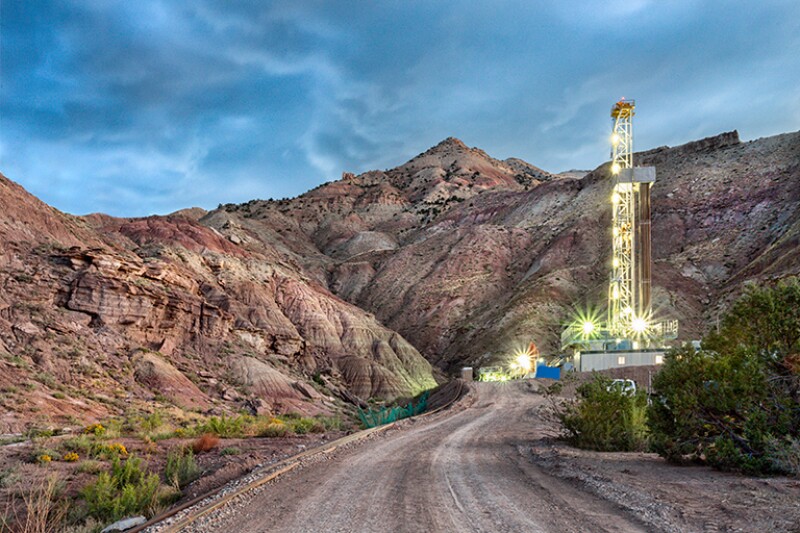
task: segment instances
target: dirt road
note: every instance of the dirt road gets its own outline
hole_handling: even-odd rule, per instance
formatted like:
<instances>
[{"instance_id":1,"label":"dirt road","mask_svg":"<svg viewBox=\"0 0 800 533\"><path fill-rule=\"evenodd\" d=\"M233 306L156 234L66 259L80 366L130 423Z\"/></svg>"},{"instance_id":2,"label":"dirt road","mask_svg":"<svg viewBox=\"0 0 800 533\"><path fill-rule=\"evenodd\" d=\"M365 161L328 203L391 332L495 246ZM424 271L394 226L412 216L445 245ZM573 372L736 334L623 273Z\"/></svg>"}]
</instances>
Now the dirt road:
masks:
<instances>
[{"instance_id":1,"label":"dirt road","mask_svg":"<svg viewBox=\"0 0 800 533\"><path fill-rule=\"evenodd\" d=\"M672 466L649 454L601 454L571 449L547 439L553 428L539 414L545 398L534 391L537 385L519 382L510 384L477 384L471 405L455 413L416 423L327 460L286 475L256 494L196 526L198 530L230 533L242 531L311 532L374 532L465 531L496 532L751 531L789 531L800 524L800 483L786 478L759 480L715 472L705 468Z\"/></svg>"}]
</instances>

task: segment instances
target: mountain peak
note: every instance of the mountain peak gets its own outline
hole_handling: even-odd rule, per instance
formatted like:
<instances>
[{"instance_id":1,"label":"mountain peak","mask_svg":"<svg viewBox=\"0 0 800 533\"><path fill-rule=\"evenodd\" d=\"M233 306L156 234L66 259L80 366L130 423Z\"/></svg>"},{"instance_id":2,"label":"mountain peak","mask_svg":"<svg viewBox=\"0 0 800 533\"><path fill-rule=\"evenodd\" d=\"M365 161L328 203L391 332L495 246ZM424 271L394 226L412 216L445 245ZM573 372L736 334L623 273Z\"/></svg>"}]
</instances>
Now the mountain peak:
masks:
<instances>
[{"instance_id":1,"label":"mountain peak","mask_svg":"<svg viewBox=\"0 0 800 533\"><path fill-rule=\"evenodd\" d=\"M459 139L455 137L450 136L440 142L437 146L451 146L463 148L467 148L464 142Z\"/></svg>"},{"instance_id":2,"label":"mountain peak","mask_svg":"<svg viewBox=\"0 0 800 533\"><path fill-rule=\"evenodd\" d=\"M469 150L469 148L464 142L457 138L451 136L438 143L438 144L429 149L427 152L428 153L458 150Z\"/></svg>"}]
</instances>

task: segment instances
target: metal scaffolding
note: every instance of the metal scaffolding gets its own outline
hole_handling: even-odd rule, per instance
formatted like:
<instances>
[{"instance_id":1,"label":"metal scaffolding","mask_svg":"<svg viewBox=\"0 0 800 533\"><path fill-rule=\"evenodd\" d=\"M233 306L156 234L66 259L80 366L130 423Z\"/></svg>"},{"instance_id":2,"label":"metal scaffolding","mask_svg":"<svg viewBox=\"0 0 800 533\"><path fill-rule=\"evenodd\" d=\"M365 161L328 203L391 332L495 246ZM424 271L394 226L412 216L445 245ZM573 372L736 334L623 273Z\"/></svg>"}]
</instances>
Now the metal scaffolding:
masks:
<instances>
[{"instance_id":1,"label":"metal scaffolding","mask_svg":"<svg viewBox=\"0 0 800 533\"><path fill-rule=\"evenodd\" d=\"M651 305L651 188L656 178L655 167L634 166L632 119L635 113L635 101L620 99L611 109L613 124L611 139L611 162L610 169L614 182L610 201L612 208L612 247L606 324L601 323L600 318L593 310L577 310L572 324L561 333L562 348L573 347L578 355L585 353L589 357L600 357L596 354L618 353L634 350L638 362L628 362L622 355L617 358L617 365L640 364L661 364L657 356L666 341L677 338L678 321L653 316ZM650 354L646 357L635 350L642 350Z\"/></svg>"},{"instance_id":2,"label":"metal scaffolding","mask_svg":"<svg viewBox=\"0 0 800 533\"><path fill-rule=\"evenodd\" d=\"M612 266L608 300L608 328L611 335L628 336L634 317L639 316L640 307L636 293L636 195L639 186L632 181L633 157L633 142L632 121L636 102L621 100L612 107L611 115L614 120L612 136L611 171L615 178L612 200Z\"/></svg>"}]
</instances>

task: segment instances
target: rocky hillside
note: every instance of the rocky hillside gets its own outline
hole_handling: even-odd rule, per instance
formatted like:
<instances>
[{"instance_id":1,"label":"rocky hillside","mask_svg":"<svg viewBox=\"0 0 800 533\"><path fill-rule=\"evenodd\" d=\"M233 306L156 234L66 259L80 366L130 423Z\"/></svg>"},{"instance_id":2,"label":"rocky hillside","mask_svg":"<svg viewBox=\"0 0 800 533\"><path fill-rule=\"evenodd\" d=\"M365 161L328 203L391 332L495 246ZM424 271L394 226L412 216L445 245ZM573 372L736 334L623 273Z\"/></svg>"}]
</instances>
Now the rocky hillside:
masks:
<instances>
[{"instance_id":1,"label":"rocky hillside","mask_svg":"<svg viewBox=\"0 0 800 533\"><path fill-rule=\"evenodd\" d=\"M395 170L349 175L288 201L255 201L239 206L229 205L201 220L256 250L264 242L282 249L322 284L341 297L375 314L380 321L405 336L430 360L444 368L468 362L479 364L534 341L549 351L556 350L562 323L578 308L603 306L606 290L612 180L605 165L589 173L573 171L553 176L518 159L499 161L451 137ZM654 300L657 315L681 319L681 339L698 338L745 282L797 274L800 213L800 132L742 143L735 131L674 148L664 147L636 155L638 164L656 166L658 178L653 190Z\"/></svg>"},{"instance_id":2,"label":"rocky hillside","mask_svg":"<svg viewBox=\"0 0 800 533\"><path fill-rule=\"evenodd\" d=\"M434 385L431 365L403 337L379 323L371 314L342 300L313 278L307 276L289 256L263 242L254 252L185 216L123 220L100 215L79 218L66 215L36 200L15 184L0 175L0 379L0 432L20 429L29 423L78 422L124 413L152 401L186 410L218 412L228 409L249 409L254 411L315 413L332 409L336 402L412 394Z\"/></svg>"},{"instance_id":3,"label":"rocky hillside","mask_svg":"<svg viewBox=\"0 0 800 533\"><path fill-rule=\"evenodd\" d=\"M574 171L553 175L518 159L498 160L451 137L395 169L345 175L291 200L256 200L213 210L187 209L167 217L117 219L102 215L72 217L45 205L5 178L0 178L0 382L3 410L0 429L20 427L21 421L59 417L83 420L121 412L138 402L153 400L189 410L245 409L312 412L342 399L350 401L410 394L433 384L431 363L443 369L500 358L534 340L545 351L555 352L562 325L576 308L602 306L606 289L612 180L605 165L591 172ZM637 163L657 166L657 182L653 188L654 302L659 316L680 318L682 339L697 338L747 282L800 274L800 132L742 143L735 131L674 148L664 147L637 154Z\"/></svg>"}]
</instances>

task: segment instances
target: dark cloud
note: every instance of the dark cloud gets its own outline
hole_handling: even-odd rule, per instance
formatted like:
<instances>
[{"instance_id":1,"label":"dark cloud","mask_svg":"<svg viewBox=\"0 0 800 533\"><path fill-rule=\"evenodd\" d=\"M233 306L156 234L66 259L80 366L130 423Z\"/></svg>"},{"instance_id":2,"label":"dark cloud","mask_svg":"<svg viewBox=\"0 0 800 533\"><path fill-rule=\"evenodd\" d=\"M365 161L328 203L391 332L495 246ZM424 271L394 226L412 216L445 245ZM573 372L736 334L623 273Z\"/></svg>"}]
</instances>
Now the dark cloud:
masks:
<instances>
[{"instance_id":1,"label":"dark cloud","mask_svg":"<svg viewBox=\"0 0 800 533\"><path fill-rule=\"evenodd\" d=\"M642 148L683 142L737 127L746 139L798 129L800 101L795 91L800 74L800 5L793 1L725 2L632 0L603 2L494 2L468 5L458 2L253 2L222 0L170 1L77 0L3 3L1 17L0 170L52 204L71 212L104 211L119 215L140 215L198 205L295 195L343 172L392 167L452 134L499 157L519 156L552 171L597 166L607 155L608 110L616 97L626 96L638 99L637 145Z\"/></svg>"}]
</instances>

